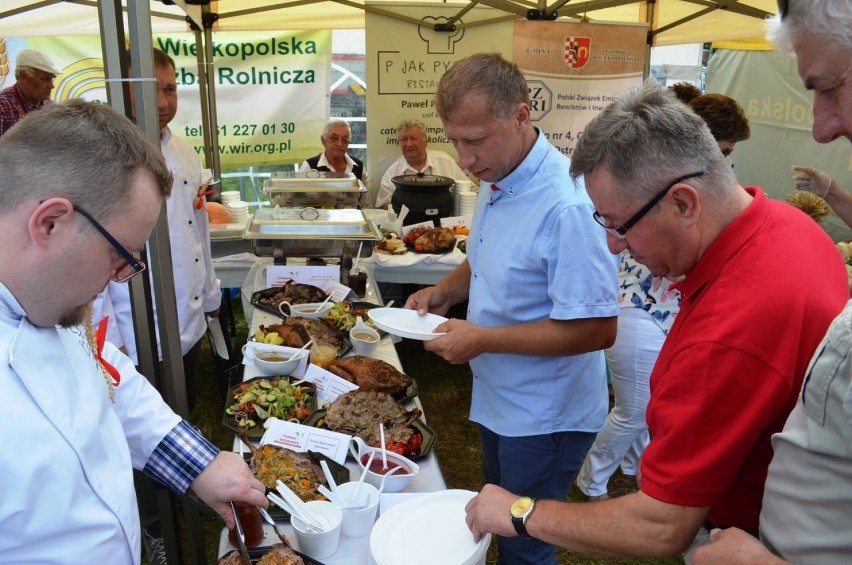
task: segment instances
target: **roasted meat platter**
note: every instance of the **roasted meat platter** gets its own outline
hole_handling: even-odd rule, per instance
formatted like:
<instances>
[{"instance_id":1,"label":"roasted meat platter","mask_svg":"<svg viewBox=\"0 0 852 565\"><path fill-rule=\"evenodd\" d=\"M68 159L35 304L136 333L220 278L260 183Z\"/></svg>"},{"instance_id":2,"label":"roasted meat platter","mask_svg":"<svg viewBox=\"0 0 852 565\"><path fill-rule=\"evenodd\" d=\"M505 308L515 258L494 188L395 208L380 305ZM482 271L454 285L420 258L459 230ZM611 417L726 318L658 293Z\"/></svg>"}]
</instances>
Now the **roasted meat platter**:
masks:
<instances>
[{"instance_id":1,"label":"roasted meat platter","mask_svg":"<svg viewBox=\"0 0 852 565\"><path fill-rule=\"evenodd\" d=\"M411 230L403 239L408 249L416 253L442 254L453 250L456 244L455 232L450 228L425 228L421 226Z\"/></svg>"},{"instance_id":2,"label":"roasted meat platter","mask_svg":"<svg viewBox=\"0 0 852 565\"><path fill-rule=\"evenodd\" d=\"M287 539L283 537L282 542L269 546L256 547L248 549L249 562L248 563L238 550L229 552L217 560L217 565L322 565L322 563L304 554L294 550Z\"/></svg>"},{"instance_id":3,"label":"roasted meat platter","mask_svg":"<svg viewBox=\"0 0 852 565\"><path fill-rule=\"evenodd\" d=\"M310 416L304 425L320 427L360 437L371 446L380 446L379 422L384 423L386 444L388 449L414 460L421 459L429 454L436 438L435 434L419 417L421 413L418 409L408 411L389 394L356 390L341 395L325 410L318 410Z\"/></svg>"},{"instance_id":4,"label":"roasted meat platter","mask_svg":"<svg viewBox=\"0 0 852 565\"><path fill-rule=\"evenodd\" d=\"M328 294L318 287L311 285L288 281L282 286L269 288L257 291L252 294L250 302L254 306L275 315L280 316L279 305L283 302L287 302L291 304L301 304L321 302L327 298Z\"/></svg>"},{"instance_id":5,"label":"roasted meat platter","mask_svg":"<svg viewBox=\"0 0 852 565\"><path fill-rule=\"evenodd\" d=\"M396 401L402 401L410 399L417 395L418 391L416 383L412 378L399 371L389 363L378 359L359 355L353 355L339 358L328 366L328 370L338 376L359 386L362 391L384 392L392 396Z\"/></svg>"},{"instance_id":6,"label":"roasted meat platter","mask_svg":"<svg viewBox=\"0 0 852 565\"><path fill-rule=\"evenodd\" d=\"M259 329L254 335L255 341L270 343L283 346L300 348L312 339L316 342L327 344L333 346L338 349L338 356L343 355L352 348L347 336L331 323L323 319L313 319L302 317L289 317L280 323L267 326L261 325ZM270 341L269 333L278 334L274 341Z\"/></svg>"},{"instance_id":7,"label":"roasted meat platter","mask_svg":"<svg viewBox=\"0 0 852 565\"><path fill-rule=\"evenodd\" d=\"M326 500L318 491L320 485L329 486L320 465L320 461L326 462L336 483L350 482L350 474L348 469L322 454L314 452L298 453L286 448L270 444L256 447L244 436L240 436L249 447L251 454L247 454L248 464L256 478L264 484L268 490L275 490L278 479L286 484L305 502L313 500ZM271 502L268 512L274 519L289 519L289 514Z\"/></svg>"}]
</instances>

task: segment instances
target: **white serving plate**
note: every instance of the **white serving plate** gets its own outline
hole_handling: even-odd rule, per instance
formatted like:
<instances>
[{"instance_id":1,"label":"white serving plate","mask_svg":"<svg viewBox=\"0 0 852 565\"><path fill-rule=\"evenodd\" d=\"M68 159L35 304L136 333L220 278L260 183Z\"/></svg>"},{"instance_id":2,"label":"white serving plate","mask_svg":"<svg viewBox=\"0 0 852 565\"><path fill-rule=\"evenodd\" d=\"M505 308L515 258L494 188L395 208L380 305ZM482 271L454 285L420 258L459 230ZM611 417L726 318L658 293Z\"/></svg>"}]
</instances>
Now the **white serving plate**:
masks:
<instances>
[{"instance_id":1,"label":"white serving plate","mask_svg":"<svg viewBox=\"0 0 852 565\"><path fill-rule=\"evenodd\" d=\"M370 536L370 549L373 560L379 565L423 565L446 564L461 565L483 563L490 541L490 533L475 544L473 537L465 522L465 506L476 493L465 490L446 490L428 494L397 504L382 514L374 526ZM412 551L411 540L412 532L420 542L416 551Z\"/></svg>"},{"instance_id":2,"label":"white serving plate","mask_svg":"<svg viewBox=\"0 0 852 565\"><path fill-rule=\"evenodd\" d=\"M422 316L415 310L396 308L376 308L369 311L370 318L377 327L391 334L406 338L427 341L446 334L440 332L436 333L431 330L448 319L444 317L429 313Z\"/></svg>"}]
</instances>

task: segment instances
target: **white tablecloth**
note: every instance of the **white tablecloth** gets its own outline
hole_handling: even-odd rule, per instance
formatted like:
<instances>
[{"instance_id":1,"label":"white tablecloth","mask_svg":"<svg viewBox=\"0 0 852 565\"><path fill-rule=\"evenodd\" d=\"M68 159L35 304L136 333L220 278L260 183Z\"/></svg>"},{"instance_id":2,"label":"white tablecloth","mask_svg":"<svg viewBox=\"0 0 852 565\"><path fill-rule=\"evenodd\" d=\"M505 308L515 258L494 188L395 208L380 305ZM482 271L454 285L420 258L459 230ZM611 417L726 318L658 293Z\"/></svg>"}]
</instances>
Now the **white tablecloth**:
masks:
<instances>
[{"instance_id":1,"label":"white tablecloth","mask_svg":"<svg viewBox=\"0 0 852 565\"><path fill-rule=\"evenodd\" d=\"M412 494L430 492L447 489L435 454L432 452L428 457L417 461L420 470L403 492ZM330 557L319 560L328 565L357 565L370 563L369 535L358 538L341 537L340 545L336 553ZM266 288L265 269L266 263L259 262L255 264L243 287L243 300L257 289ZM403 369L391 336L384 336L373 356L389 363L397 368ZM280 318L261 310L255 309L249 305L245 311L250 320L250 334L254 333L261 324L265 325L280 322ZM365 300L381 304L381 297L372 278L368 276L368 290ZM289 522L278 522L279 526L295 549L299 549L298 544ZM219 556L236 549L227 539L227 530L223 529L220 537ZM357 480L360 476L360 469L354 461L347 459L346 466L350 471L350 480ZM270 526L265 526L265 537L262 545L268 545L279 541ZM244 380L259 376L258 370L252 366L244 366ZM383 496L382 507L389 508L388 501L397 498L392 495ZM240 451L240 441L235 438L233 450ZM415 398L413 404L422 409L419 398Z\"/></svg>"}]
</instances>

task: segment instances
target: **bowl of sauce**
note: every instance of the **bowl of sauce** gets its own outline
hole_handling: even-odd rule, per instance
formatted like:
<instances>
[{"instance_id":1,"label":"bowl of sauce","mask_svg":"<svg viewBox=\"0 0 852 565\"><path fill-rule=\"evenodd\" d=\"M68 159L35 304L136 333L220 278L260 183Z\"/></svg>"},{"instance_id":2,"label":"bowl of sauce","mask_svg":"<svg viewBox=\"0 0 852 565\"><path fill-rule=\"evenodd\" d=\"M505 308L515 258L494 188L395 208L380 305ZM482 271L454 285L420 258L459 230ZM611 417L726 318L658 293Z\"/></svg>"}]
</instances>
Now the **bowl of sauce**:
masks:
<instances>
[{"instance_id":1,"label":"bowl of sauce","mask_svg":"<svg viewBox=\"0 0 852 565\"><path fill-rule=\"evenodd\" d=\"M302 351L297 353L298 349L280 346L272 346L267 344L259 345L256 348L254 343L250 342L244 346L243 351L244 356L253 360L254 364L264 376L289 375L294 373L299 366L303 359L307 357L308 351Z\"/></svg>"},{"instance_id":2,"label":"bowl of sauce","mask_svg":"<svg viewBox=\"0 0 852 565\"><path fill-rule=\"evenodd\" d=\"M366 474L365 481L379 489L385 475L397 467L401 467L401 469L388 476L384 485L384 492L393 493L399 492L406 488L419 471L419 466L408 458L393 452L387 451L387 469L385 469L382 458L381 449L369 446L359 438L355 437L354 441L357 446L357 460L362 473ZM376 453L368 469L365 467L372 453Z\"/></svg>"}]
</instances>

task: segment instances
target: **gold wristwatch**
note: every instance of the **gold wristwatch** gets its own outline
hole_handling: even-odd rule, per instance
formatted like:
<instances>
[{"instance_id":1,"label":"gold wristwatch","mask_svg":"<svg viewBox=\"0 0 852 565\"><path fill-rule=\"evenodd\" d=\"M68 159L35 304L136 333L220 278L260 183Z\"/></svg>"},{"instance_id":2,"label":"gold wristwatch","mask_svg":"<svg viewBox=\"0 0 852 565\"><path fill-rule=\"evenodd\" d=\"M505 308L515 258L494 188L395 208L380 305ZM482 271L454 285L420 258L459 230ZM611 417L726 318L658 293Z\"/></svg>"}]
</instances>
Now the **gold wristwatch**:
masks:
<instances>
[{"instance_id":1,"label":"gold wristwatch","mask_svg":"<svg viewBox=\"0 0 852 565\"><path fill-rule=\"evenodd\" d=\"M520 497L511 505L510 512L511 521L517 534L521 536L530 537L526 528L526 522L532 514L535 508L535 500L529 497Z\"/></svg>"}]
</instances>

